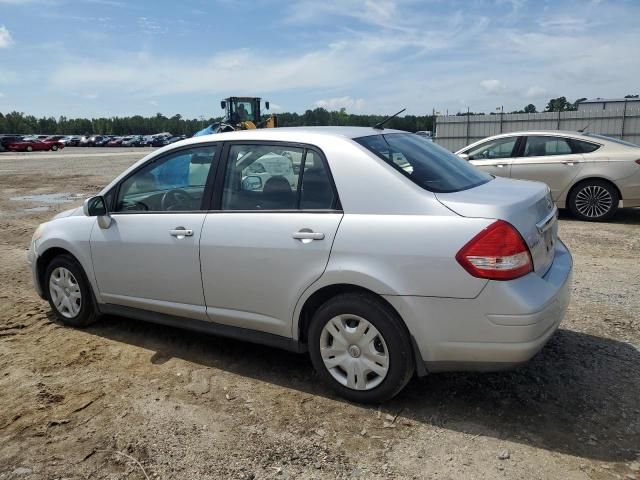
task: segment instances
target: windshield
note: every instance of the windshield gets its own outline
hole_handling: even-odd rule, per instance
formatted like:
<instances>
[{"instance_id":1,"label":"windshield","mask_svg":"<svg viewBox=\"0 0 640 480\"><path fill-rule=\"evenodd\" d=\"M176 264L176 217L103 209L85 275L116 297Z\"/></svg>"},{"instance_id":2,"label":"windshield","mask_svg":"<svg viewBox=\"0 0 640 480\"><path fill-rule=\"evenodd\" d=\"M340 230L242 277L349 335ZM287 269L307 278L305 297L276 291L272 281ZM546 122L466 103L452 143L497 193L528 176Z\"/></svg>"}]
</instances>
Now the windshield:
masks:
<instances>
[{"instance_id":1,"label":"windshield","mask_svg":"<svg viewBox=\"0 0 640 480\"><path fill-rule=\"evenodd\" d=\"M586 136L604 140L623 145L631 147L640 148L640 145L639 145L629 142L615 138L593 133L586 132L582 135Z\"/></svg>"},{"instance_id":2,"label":"windshield","mask_svg":"<svg viewBox=\"0 0 640 480\"><path fill-rule=\"evenodd\" d=\"M418 136L411 134L395 133L391 134L377 135L353 139L384 160L418 185L427 190L439 193L455 192L475 187L491 180L491 176L477 169L455 155L434 143L428 142Z\"/></svg>"}]
</instances>

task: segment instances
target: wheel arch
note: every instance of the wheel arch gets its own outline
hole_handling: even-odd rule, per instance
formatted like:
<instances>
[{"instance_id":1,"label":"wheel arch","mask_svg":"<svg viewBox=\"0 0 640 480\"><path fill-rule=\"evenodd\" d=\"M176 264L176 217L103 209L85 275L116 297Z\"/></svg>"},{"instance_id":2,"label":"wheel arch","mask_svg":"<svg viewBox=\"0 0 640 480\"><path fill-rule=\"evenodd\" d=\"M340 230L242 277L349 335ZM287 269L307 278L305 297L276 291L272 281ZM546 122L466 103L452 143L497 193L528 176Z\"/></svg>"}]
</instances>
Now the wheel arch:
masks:
<instances>
[{"instance_id":1,"label":"wheel arch","mask_svg":"<svg viewBox=\"0 0 640 480\"><path fill-rule=\"evenodd\" d=\"M586 183L590 181L600 181L605 182L609 184L614 187L618 194L621 201L623 198L622 193L620 189L615 182L610 179L603 176L589 175L590 176L583 177L575 181L567 191L566 199L567 203L573 192L582 184Z\"/></svg>"},{"instance_id":2,"label":"wheel arch","mask_svg":"<svg viewBox=\"0 0 640 480\"><path fill-rule=\"evenodd\" d=\"M357 293L371 296L384 305L392 312L396 315L401 324L404 328L412 347L413 359L416 368L416 372L420 377L427 374L422 357L416 342L404 320L396 308L391 304L381 295L365 287L349 283L336 283L321 287L308 296L300 309L295 325L297 329L294 333L299 343L306 346L307 342L308 329L312 318L316 311L328 300L342 294L349 293Z\"/></svg>"},{"instance_id":3,"label":"wheel arch","mask_svg":"<svg viewBox=\"0 0 640 480\"><path fill-rule=\"evenodd\" d=\"M42 292L46 299L48 299L48 289L46 287L44 277L48 266L52 260L62 255L69 255L76 261L89 287L95 305L96 303L96 292L90 276L88 274L85 267L78 257L71 251L62 247L55 246L47 249L39 255L36 261L37 280Z\"/></svg>"},{"instance_id":4,"label":"wheel arch","mask_svg":"<svg viewBox=\"0 0 640 480\"><path fill-rule=\"evenodd\" d=\"M86 273L81 264L75 256L69 250L59 247L51 247L39 255L36 262L37 274L37 279L40 287L44 293L44 294L48 299L48 291L45 287L44 280L45 273L48 266L53 259L61 255L70 255L79 263L86 277Z\"/></svg>"}]
</instances>

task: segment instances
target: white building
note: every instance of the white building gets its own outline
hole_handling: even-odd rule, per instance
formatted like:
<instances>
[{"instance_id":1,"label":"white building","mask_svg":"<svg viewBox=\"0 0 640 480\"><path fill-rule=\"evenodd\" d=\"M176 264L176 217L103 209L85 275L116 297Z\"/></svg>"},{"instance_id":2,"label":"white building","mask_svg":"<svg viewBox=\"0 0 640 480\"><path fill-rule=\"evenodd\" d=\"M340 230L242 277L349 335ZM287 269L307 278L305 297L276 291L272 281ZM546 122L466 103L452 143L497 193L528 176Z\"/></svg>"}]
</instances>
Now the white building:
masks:
<instances>
[{"instance_id":1,"label":"white building","mask_svg":"<svg viewBox=\"0 0 640 480\"><path fill-rule=\"evenodd\" d=\"M631 109L636 110L640 109L640 98L597 98L581 101L577 106L577 110L582 112L607 111L622 111L626 109L629 110Z\"/></svg>"}]
</instances>

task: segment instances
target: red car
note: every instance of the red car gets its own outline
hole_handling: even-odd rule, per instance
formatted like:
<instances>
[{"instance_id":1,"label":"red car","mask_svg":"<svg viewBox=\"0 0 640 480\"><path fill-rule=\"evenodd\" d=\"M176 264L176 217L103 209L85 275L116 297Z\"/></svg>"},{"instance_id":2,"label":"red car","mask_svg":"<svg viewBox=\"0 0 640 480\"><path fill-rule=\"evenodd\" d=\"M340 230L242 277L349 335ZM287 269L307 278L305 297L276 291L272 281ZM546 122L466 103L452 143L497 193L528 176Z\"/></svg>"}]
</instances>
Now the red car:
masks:
<instances>
[{"instance_id":1,"label":"red car","mask_svg":"<svg viewBox=\"0 0 640 480\"><path fill-rule=\"evenodd\" d=\"M34 151L50 151L48 150L56 151L64 148L64 144L58 141L46 140L39 140L34 139L30 140L26 140L16 141L10 143L6 146L7 150L14 151L25 151L29 152Z\"/></svg>"}]
</instances>

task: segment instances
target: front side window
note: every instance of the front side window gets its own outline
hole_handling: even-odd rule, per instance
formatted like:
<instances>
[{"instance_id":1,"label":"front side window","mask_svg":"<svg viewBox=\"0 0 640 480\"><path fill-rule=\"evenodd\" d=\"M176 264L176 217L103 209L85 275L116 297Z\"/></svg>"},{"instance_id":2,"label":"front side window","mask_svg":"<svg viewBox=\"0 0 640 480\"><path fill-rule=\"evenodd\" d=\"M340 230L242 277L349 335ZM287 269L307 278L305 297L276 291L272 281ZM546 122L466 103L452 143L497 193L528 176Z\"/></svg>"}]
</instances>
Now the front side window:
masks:
<instances>
[{"instance_id":1,"label":"front side window","mask_svg":"<svg viewBox=\"0 0 640 480\"><path fill-rule=\"evenodd\" d=\"M573 153L571 147L566 139L558 137L542 136L530 136L526 138L526 142L523 154L524 157L547 156L564 155Z\"/></svg>"},{"instance_id":2,"label":"front side window","mask_svg":"<svg viewBox=\"0 0 640 480\"><path fill-rule=\"evenodd\" d=\"M486 160L508 158L513 156L513 151L518 137L509 137L505 138L502 138L490 141L474 147L466 152L468 155L470 160Z\"/></svg>"},{"instance_id":3,"label":"front side window","mask_svg":"<svg viewBox=\"0 0 640 480\"><path fill-rule=\"evenodd\" d=\"M222 210L267 210L328 209L334 204L334 193L329 175L318 153L302 148L283 145L268 145L262 144L240 145L235 144L229 148L222 200Z\"/></svg>"},{"instance_id":4,"label":"front side window","mask_svg":"<svg viewBox=\"0 0 640 480\"><path fill-rule=\"evenodd\" d=\"M163 157L146 165L122 182L115 207L115 212L130 211L190 211L202 209L204 191L208 175L215 157L216 146L207 146L183 149Z\"/></svg>"},{"instance_id":5,"label":"front side window","mask_svg":"<svg viewBox=\"0 0 640 480\"><path fill-rule=\"evenodd\" d=\"M493 177L474 167L450 152L434 143L428 142L413 134L392 133L369 136L353 139L358 143L379 157L421 187L429 191L442 193L459 191L475 187L490 181Z\"/></svg>"}]
</instances>

